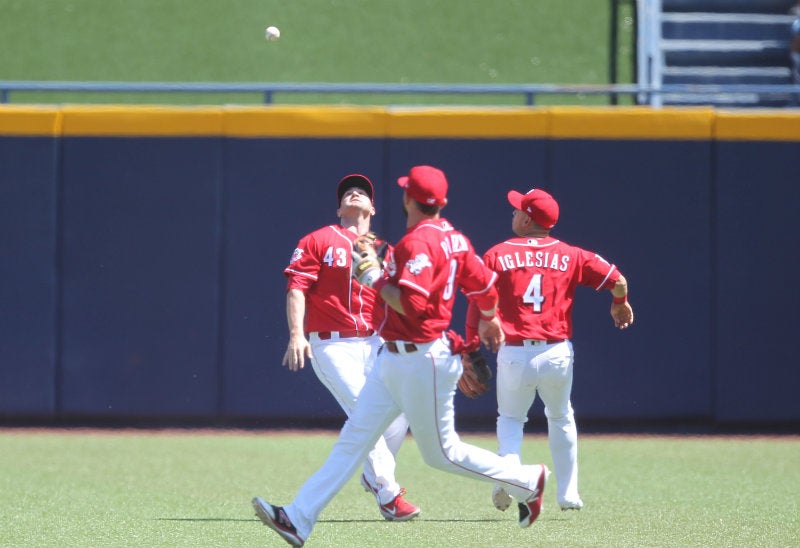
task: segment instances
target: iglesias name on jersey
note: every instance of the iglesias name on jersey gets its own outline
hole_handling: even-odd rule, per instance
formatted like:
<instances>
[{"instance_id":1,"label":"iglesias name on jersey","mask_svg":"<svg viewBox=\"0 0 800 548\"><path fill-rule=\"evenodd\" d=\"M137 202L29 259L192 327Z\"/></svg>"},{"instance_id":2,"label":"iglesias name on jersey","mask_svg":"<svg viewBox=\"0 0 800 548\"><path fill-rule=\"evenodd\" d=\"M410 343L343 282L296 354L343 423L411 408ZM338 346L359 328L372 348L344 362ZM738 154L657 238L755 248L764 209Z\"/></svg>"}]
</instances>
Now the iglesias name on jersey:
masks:
<instances>
[{"instance_id":1,"label":"iglesias name on jersey","mask_svg":"<svg viewBox=\"0 0 800 548\"><path fill-rule=\"evenodd\" d=\"M402 299L405 314L401 314L389 307L381 335L386 340L398 340L418 342L426 342L438 339L449 326L456 293L460 290L469 297L480 298L490 292L497 275L485 266L466 236L452 227L448 221L440 218L423 221L410 228L394 249L393 256L386 269L391 283L400 287L406 297Z\"/></svg>"},{"instance_id":2,"label":"iglesias name on jersey","mask_svg":"<svg viewBox=\"0 0 800 548\"><path fill-rule=\"evenodd\" d=\"M351 278L353 241L357 238L356 234L337 225L330 225L311 232L299 241L284 272L288 279L287 290L299 288L306 296L305 332L364 330L375 329L383 317L383 308L376 305L377 292L356 282Z\"/></svg>"},{"instance_id":3,"label":"iglesias name on jersey","mask_svg":"<svg viewBox=\"0 0 800 548\"><path fill-rule=\"evenodd\" d=\"M593 287L596 291L613 288L620 275L619 270L596 253L579 248L550 237L542 238L516 237L495 245L484 254L484 263L498 274L497 288L499 295L498 313L507 339L563 340L572 337L572 311L575 291L578 285Z\"/></svg>"}]
</instances>

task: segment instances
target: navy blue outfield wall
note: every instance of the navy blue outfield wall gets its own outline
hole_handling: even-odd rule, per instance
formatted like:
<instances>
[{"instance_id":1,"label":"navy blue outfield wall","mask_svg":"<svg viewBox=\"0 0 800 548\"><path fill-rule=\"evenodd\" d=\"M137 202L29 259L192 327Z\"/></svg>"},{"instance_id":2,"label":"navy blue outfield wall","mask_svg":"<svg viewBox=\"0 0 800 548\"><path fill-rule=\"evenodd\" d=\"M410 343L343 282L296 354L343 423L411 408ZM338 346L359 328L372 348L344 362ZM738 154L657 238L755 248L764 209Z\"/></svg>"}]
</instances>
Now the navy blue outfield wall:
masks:
<instances>
[{"instance_id":1,"label":"navy blue outfield wall","mask_svg":"<svg viewBox=\"0 0 800 548\"><path fill-rule=\"evenodd\" d=\"M511 211L505 192L541 186L557 196L563 212L555 236L595 251L618 265L629 279L637 323L624 333L614 330L608 312L611 296L580 288L575 309L575 378L573 404L581 421L706 421L710 423L799 424L800 402L794 397L800 378L789 341L800 326L800 299L789 278L799 269L800 234L790 225L800 208L796 166L800 151L800 113L722 113L709 110L571 109L566 108L462 111L321 108L193 109L65 108L0 111L0 415L5 420L158 420L242 423L285 421L291 425L341 421L343 413L309 368L293 374L280 365L287 341L284 268L299 238L316 227L336 222L335 184L344 173L363 172L377 184L375 230L396 241L405 231L396 179L415 164L428 163L444 168L452 185L445 216L469 235L479 252L510 235ZM497 407L492 393L478 400L456 397L460 418L491 421ZM456 307L456 326L463 325L463 301Z\"/></svg>"},{"instance_id":2,"label":"navy blue outfield wall","mask_svg":"<svg viewBox=\"0 0 800 548\"><path fill-rule=\"evenodd\" d=\"M61 177L61 353L60 412L67 414L137 416L152 414L204 415L217 408L219 276L221 171L219 139L64 137Z\"/></svg>"},{"instance_id":3,"label":"navy blue outfield wall","mask_svg":"<svg viewBox=\"0 0 800 548\"><path fill-rule=\"evenodd\" d=\"M0 136L0 413L15 413L51 416L56 413L56 328L57 311L56 288L56 242L57 156L58 140L51 136L32 136L16 137Z\"/></svg>"}]
</instances>

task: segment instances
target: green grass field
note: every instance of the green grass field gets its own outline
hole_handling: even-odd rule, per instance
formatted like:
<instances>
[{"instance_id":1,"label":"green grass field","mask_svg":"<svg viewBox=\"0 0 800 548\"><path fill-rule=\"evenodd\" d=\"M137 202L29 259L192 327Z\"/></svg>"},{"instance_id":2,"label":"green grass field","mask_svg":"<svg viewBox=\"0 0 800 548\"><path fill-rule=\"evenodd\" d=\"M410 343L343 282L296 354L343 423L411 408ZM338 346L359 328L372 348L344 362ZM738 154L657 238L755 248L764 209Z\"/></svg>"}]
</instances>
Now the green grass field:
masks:
<instances>
[{"instance_id":1,"label":"green grass field","mask_svg":"<svg viewBox=\"0 0 800 548\"><path fill-rule=\"evenodd\" d=\"M499 2L479 0L205 0L0 0L0 34L3 38L3 53L0 57L0 80L278 82L455 83L608 84L610 3L605 0L506 0ZM263 99L259 93L215 96L188 94L85 94L17 92L10 101L66 102L260 103ZM293 103L338 102L357 103L409 103L455 102L523 104L523 97L334 95L276 94L274 102ZM631 82L632 30L630 2L620 3L619 82ZM536 103L607 103L607 96L541 96ZM283 33L275 44L264 41L264 28L276 24Z\"/></svg>"},{"instance_id":2,"label":"green grass field","mask_svg":"<svg viewBox=\"0 0 800 548\"><path fill-rule=\"evenodd\" d=\"M408 523L392 523L382 520L372 500L353 478L323 513L307 547L518 547L522 546L619 547L798 547L798 493L800 489L800 440L796 437L633 437L585 435L580 440L581 490L586 506L581 512L560 512L552 484L547 489L543 514L530 529L519 530L513 509L501 514L490 505L490 485L446 474L423 465L412 437L406 441L399 456L398 477L409 492L408 499L422 507L422 515ZM278 505L289 502L301 483L322 463L335 439L334 433L228 432L58 431L0 430L0 546L40 547L148 546L288 546L254 517L249 500L256 494ZM526 462L550 461L545 436L527 436L523 456ZM463 439L490 449L496 447L493 435L468 434Z\"/></svg>"}]
</instances>

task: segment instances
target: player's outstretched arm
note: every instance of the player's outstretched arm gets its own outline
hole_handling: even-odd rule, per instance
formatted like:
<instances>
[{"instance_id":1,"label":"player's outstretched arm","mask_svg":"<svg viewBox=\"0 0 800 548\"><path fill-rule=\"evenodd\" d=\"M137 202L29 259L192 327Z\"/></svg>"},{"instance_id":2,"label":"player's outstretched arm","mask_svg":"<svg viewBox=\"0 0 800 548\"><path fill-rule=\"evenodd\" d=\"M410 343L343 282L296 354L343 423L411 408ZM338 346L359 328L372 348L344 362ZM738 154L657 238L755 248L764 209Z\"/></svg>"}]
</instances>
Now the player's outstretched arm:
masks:
<instances>
[{"instance_id":1,"label":"player's outstretched arm","mask_svg":"<svg viewBox=\"0 0 800 548\"><path fill-rule=\"evenodd\" d=\"M287 320L289 328L289 342L282 363L283 366L287 366L292 371L296 371L304 368L305 359L313 357L310 345L305 336L303 329L305 309L305 295L299 289L290 289L287 293Z\"/></svg>"}]
</instances>

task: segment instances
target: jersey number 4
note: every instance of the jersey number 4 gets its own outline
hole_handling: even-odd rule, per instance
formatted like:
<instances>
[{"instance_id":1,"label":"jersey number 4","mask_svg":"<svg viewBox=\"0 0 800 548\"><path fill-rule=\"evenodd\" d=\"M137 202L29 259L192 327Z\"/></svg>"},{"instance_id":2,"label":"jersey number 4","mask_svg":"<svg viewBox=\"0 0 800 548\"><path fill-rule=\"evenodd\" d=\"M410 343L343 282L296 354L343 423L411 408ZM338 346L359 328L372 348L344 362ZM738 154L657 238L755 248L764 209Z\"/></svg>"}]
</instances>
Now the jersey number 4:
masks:
<instances>
[{"instance_id":1,"label":"jersey number 4","mask_svg":"<svg viewBox=\"0 0 800 548\"><path fill-rule=\"evenodd\" d=\"M542 284L543 274L534 274L523 296L523 302L527 304L532 304L533 311L537 313L541 313L543 304L546 298L542 296Z\"/></svg>"}]
</instances>

